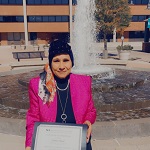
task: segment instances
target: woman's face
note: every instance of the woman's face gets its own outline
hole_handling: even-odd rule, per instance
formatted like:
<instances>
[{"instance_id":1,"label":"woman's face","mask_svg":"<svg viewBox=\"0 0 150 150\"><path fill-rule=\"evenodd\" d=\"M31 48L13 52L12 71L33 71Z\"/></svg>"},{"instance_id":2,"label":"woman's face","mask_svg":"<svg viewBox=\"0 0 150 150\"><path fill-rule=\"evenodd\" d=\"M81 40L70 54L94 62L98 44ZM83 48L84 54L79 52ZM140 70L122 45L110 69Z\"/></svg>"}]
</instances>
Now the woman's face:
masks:
<instances>
[{"instance_id":1,"label":"woman's face","mask_svg":"<svg viewBox=\"0 0 150 150\"><path fill-rule=\"evenodd\" d=\"M53 57L51 67L52 71L57 77L62 79L67 77L70 73L71 72L72 64L70 57L68 54L59 54L61 55L56 55L58 56Z\"/></svg>"}]
</instances>

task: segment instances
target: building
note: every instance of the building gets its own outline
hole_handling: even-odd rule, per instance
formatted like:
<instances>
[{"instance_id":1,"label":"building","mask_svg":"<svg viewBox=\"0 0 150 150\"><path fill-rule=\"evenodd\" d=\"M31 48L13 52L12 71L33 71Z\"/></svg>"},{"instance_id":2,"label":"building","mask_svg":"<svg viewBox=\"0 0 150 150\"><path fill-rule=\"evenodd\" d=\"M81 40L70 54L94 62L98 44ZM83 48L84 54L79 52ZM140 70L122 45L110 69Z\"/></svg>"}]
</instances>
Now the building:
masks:
<instances>
[{"instance_id":1,"label":"building","mask_svg":"<svg viewBox=\"0 0 150 150\"><path fill-rule=\"evenodd\" d=\"M44 43L47 41L51 41L52 38L57 38L58 36L64 39L68 40L69 36L69 17L70 13L69 8L69 0L0 0L0 37L1 45L7 45L12 43L19 44L23 39L25 42L25 37L29 40L29 44L33 44L31 43L36 39L39 44ZM77 1L73 0L72 1L73 5L75 5Z\"/></svg>"},{"instance_id":2,"label":"building","mask_svg":"<svg viewBox=\"0 0 150 150\"><path fill-rule=\"evenodd\" d=\"M26 41L24 42L30 41L26 44L32 44L35 40L39 44L43 44L50 41L54 38L61 38L69 42L69 34L70 30L69 17L71 13L74 14L74 9L76 4L76 0L0 0L0 37L1 45L10 45L11 43L20 44L20 41ZM133 15L131 24L125 31L125 41L143 41L144 36L145 24L144 20L150 16L150 10L147 9L147 5L150 0L129 0L130 5L132 15ZM70 7L69 2L72 1L73 7L73 12L70 11Z\"/></svg>"},{"instance_id":3,"label":"building","mask_svg":"<svg viewBox=\"0 0 150 150\"><path fill-rule=\"evenodd\" d=\"M145 27L145 20L150 17L150 7L148 10L148 4L150 4L150 0L129 0L131 10L132 18L132 22L131 22L129 27L125 30L125 40L128 41L144 41Z\"/></svg>"}]
</instances>

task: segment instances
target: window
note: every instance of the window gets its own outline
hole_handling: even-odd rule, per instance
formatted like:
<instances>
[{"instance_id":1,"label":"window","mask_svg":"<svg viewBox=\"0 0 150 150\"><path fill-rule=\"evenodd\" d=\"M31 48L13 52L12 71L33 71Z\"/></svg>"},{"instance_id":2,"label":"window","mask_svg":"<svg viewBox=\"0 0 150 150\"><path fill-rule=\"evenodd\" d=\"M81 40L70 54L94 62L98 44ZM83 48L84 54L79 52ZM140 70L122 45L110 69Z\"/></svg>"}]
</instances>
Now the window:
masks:
<instances>
[{"instance_id":1,"label":"window","mask_svg":"<svg viewBox=\"0 0 150 150\"><path fill-rule=\"evenodd\" d=\"M0 4L10 4L14 5L19 4L23 4L23 0L0 0Z\"/></svg>"},{"instance_id":2,"label":"window","mask_svg":"<svg viewBox=\"0 0 150 150\"><path fill-rule=\"evenodd\" d=\"M141 5L142 4L147 5L149 1L150 0L133 0L133 4ZM131 3L131 0L128 2Z\"/></svg>"},{"instance_id":3,"label":"window","mask_svg":"<svg viewBox=\"0 0 150 150\"><path fill-rule=\"evenodd\" d=\"M23 4L23 0L16 0L16 4Z\"/></svg>"},{"instance_id":4,"label":"window","mask_svg":"<svg viewBox=\"0 0 150 150\"><path fill-rule=\"evenodd\" d=\"M55 16L49 16L49 22L55 22Z\"/></svg>"},{"instance_id":5,"label":"window","mask_svg":"<svg viewBox=\"0 0 150 150\"><path fill-rule=\"evenodd\" d=\"M20 41L21 37L20 39L21 35L21 34L16 32L15 34L14 32L14 41Z\"/></svg>"},{"instance_id":6,"label":"window","mask_svg":"<svg viewBox=\"0 0 150 150\"><path fill-rule=\"evenodd\" d=\"M0 22L3 22L3 16L0 16Z\"/></svg>"},{"instance_id":7,"label":"window","mask_svg":"<svg viewBox=\"0 0 150 150\"><path fill-rule=\"evenodd\" d=\"M16 0L9 0L9 4L15 4L16 2Z\"/></svg>"},{"instance_id":8,"label":"window","mask_svg":"<svg viewBox=\"0 0 150 150\"><path fill-rule=\"evenodd\" d=\"M13 35L13 33L8 33L8 41L13 41L14 40Z\"/></svg>"},{"instance_id":9,"label":"window","mask_svg":"<svg viewBox=\"0 0 150 150\"><path fill-rule=\"evenodd\" d=\"M24 37L24 33L20 32L12 32L7 34L8 38L7 36L8 41L20 41L22 39L26 39Z\"/></svg>"},{"instance_id":10,"label":"window","mask_svg":"<svg viewBox=\"0 0 150 150\"><path fill-rule=\"evenodd\" d=\"M144 31L130 31L129 34L129 38L144 38Z\"/></svg>"},{"instance_id":11,"label":"window","mask_svg":"<svg viewBox=\"0 0 150 150\"><path fill-rule=\"evenodd\" d=\"M23 16L1 16L0 15L1 19L0 21L3 22L23 22L24 20Z\"/></svg>"},{"instance_id":12,"label":"window","mask_svg":"<svg viewBox=\"0 0 150 150\"><path fill-rule=\"evenodd\" d=\"M37 33L35 32L31 32L30 35L30 40L36 40L37 38Z\"/></svg>"},{"instance_id":13,"label":"window","mask_svg":"<svg viewBox=\"0 0 150 150\"><path fill-rule=\"evenodd\" d=\"M139 16L138 22L139 21L140 22L145 20L146 18L146 16Z\"/></svg>"},{"instance_id":14,"label":"window","mask_svg":"<svg viewBox=\"0 0 150 150\"><path fill-rule=\"evenodd\" d=\"M27 4L34 4L34 0L27 0Z\"/></svg>"},{"instance_id":15,"label":"window","mask_svg":"<svg viewBox=\"0 0 150 150\"><path fill-rule=\"evenodd\" d=\"M8 0L2 0L1 3L4 4L8 4Z\"/></svg>"},{"instance_id":16,"label":"window","mask_svg":"<svg viewBox=\"0 0 150 150\"><path fill-rule=\"evenodd\" d=\"M36 16L36 22L42 22L42 17L40 16Z\"/></svg>"},{"instance_id":17,"label":"window","mask_svg":"<svg viewBox=\"0 0 150 150\"><path fill-rule=\"evenodd\" d=\"M138 22L138 16L132 16L132 21L134 22Z\"/></svg>"},{"instance_id":18,"label":"window","mask_svg":"<svg viewBox=\"0 0 150 150\"><path fill-rule=\"evenodd\" d=\"M24 20L23 16L16 16L16 22L24 22Z\"/></svg>"},{"instance_id":19,"label":"window","mask_svg":"<svg viewBox=\"0 0 150 150\"><path fill-rule=\"evenodd\" d=\"M43 22L49 22L49 17L47 16L43 16Z\"/></svg>"},{"instance_id":20,"label":"window","mask_svg":"<svg viewBox=\"0 0 150 150\"><path fill-rule=\"evenodd\" d=\"M28 16L28 22L69 22L69 16ZM19 21L21 22L21 17Z\"/></svg>"},{"instance_id":21,"label":"window","mask_svg":"<svg viewBox=\"0 0 150 150\"><path fill-rule=\"evenodd\" d=\"M73 5L77 5L77 0L73 0L72 3L73 1Z\"/></svg>"},{"instance_id":22,"label":"window","mask_svg":"<svg viewBox=\"0 0 150 150\"><path fill-rule=\"evenodd\" d=\"M35 22L35 16L29 16L28 18L28 22Z\"/></svg>"},{"instance_id":23,"label":"window","mask_svg":"<svg viewBox=\"0 0 150 150\"><path fill-rule=\"evenodd\" d=\"M69 4L69 0L62 0L62 4Z\"/></svg>"},{"instance_id":24,"label":"window","mask_svg":"<svg viewBox=\"0 0 150 150\"><path fill-rule=\"evenodd\" d=\"M54 0L48 0L48 4L55 4Z\"/></svg>"},{"instance_id":25,"label":"window","mask_svg":"<svg viewBox=\"0 0 150 150\"><path fill-rule=\"evenodd\" d=\"M55 0L55 4L61 4L61 0Z\"/></svg>"},{"instance_id":26,"label":"window","mask_svg":"<svg viewBox=\"0 0 150 150\"><path fill-rule=\"evenodd\" d=\"M41 0L35 0L34 4L41 4Z\"/></svg>"},{"instance_id":27,"label":"window","mask_svg":"<svg viewBox=\"0 0 150 150\"><path fill-rule=\"evenodd\" d=\"M69 17L67 16L62 16L62 17L61 21L64 22L69 22Z\"/></svg>"},{"instance_id":28,"label":"window","mask_svg":"<svg viewBox=\"0 0 150 150\"><path fill-rule=\"evenodd\" d=\"M61 22L61 16L56 16L56 22Z\"/></svg>"},{"instance_id":29,"label":"window","mask_svg":"<svg viewBox=\"0 0 150 150\"><path fill-rule=\"evenodd\" d=\"M48 4L48 0L42 0L42 3L40 4Z\"/></svg>"},{"instance_id":30,"label":"window","mask_svg":"<svg viewBox=\"0 0 150 150\"><path fill-rule=\"evenodd\" d=\"M141 22L145 20L146 18L146 16L144 15L135 15L133 16L132 17L132 21L135 22Z\"/></svg>"}]
</instances>

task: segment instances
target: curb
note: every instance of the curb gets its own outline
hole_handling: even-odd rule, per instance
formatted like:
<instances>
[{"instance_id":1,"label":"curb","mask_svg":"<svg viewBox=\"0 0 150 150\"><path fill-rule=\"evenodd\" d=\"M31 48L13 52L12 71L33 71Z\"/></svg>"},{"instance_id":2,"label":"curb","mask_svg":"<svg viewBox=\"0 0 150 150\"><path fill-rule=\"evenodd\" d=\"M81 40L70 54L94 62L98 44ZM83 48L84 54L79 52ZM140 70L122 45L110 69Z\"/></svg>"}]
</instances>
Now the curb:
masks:
<instances>
[{"instance_id":1,"label":"curb","mask_svg":"<svg viewBox=\"0 0 150 150\"><path fill-rule=\"evenodd\" d=\"M136 119L119 121L107 122L96 122L93 126L92 138L98 140L104 140L120 138L126 138L141 137L150 136L150 118L144 118L140 119ZM16 135L23 136L25 136L25 127L26 121L23 119L16 119L0 117L0 133Z\"/></svg>"}]
</instances>

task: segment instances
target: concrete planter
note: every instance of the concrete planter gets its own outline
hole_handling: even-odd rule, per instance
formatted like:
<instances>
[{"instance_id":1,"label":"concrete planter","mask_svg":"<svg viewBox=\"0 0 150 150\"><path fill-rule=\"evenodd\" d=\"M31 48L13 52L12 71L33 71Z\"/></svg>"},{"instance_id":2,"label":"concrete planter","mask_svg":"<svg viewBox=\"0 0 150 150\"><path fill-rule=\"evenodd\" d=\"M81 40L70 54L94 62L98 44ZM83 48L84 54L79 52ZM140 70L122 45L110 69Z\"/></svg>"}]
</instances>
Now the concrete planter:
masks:
<instances>
[{"instance_id":1,"label":"concrete planter","mask_svg":"<svg viewBox=\"0 0 150 150\"><path fill-rule=\"evenodd\" d=\"M33 47L35 51L38 51L39 50L39 46L38 45L34 45Z\"/></svg>"},{"instance_id":2,"label":"concrete planter","mask_svg":"<svg viewBox=\"0 0 150 150\"><path fill-rule=\"evenodd\" d=\"M122 50L124 51L120 50L118 51L119 59L122 60L128 60L130 57L130 53L132 53L128 50Z\"/></svg>"},{"instance_id":3,"label":"concrete planter","mask_svg":"<svg viewBox=\"0 0 150 150\"><path fill-rule=\"evenodd\" d=\"M44 49L45 56L48 57L49 51L49 47L45 46Z\"/></svg>"},{"instance_id":4,"label":"concrete planter","mask_svg":"<svg viewBox=\"0 0 150 150\"><path fill-rule=\"evenodd\" d=\"M20 45L21 49L21 50L25 50L26 48L26 46L25 45Z\"/></svg>"},{"instance_id":5,"label":"concrete planter","mask_svg":"<svg viewBox=\"0 0 150 150\"><path fill-rule=\"evenodd\" d=\"M16 49L16 45L11 45L11 49Z\"/></svg>"}]
</instances>

